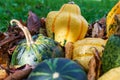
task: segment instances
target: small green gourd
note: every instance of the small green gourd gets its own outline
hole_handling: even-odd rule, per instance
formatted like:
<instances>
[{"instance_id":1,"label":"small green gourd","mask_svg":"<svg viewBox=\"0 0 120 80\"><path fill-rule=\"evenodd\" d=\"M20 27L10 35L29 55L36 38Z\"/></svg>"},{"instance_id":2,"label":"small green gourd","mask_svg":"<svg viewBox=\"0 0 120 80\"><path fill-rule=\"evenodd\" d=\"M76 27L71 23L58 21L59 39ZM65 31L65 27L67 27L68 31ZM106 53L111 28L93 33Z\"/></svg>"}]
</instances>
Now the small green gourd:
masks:
<instances>
[{"instance_id":1,"label":"small green gourd","mask_svg":"<svg viewBox=\"0 0 120 80\"><path fill-rule=\"evenodd\" d=\"M41 34L36 35L32 37L31 36L29 30L18 21L14 19L12 21L11 19L11 24L16 23L16 24L24 33L26 38L27 39L23 41L18 45L17 46L15 50L12 55L11 64L12 65L22 65L27 64L36 66L39 63L43 60L56 57L64 57L64 52L61 46L56 42L52 39L44 36Z\"/></svg>"}]
</instances>

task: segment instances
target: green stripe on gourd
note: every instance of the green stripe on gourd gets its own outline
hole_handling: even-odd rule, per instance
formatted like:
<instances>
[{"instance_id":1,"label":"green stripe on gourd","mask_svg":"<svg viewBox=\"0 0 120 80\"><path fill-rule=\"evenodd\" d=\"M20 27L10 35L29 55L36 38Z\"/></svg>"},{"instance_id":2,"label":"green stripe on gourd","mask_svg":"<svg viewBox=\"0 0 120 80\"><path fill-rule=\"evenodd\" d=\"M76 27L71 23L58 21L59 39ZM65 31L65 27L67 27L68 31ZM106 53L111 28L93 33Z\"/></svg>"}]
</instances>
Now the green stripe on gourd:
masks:
<instances>
[{"instance_id":1,"label":"green stripe on gourd","mask_svg":"<svg viewBox=\"0 0 120 80\"><path fill-rule=\"evenodd\" d=\"M30 74L28 78L28 80L87 80L87 76L85 72L82 67L73 61L65 58L54 58L50 59L47 59L43 61L35 67L35 68Z\"/></svg>"},{"instance_id":2,"label":"green stripe on gourd","mask_svg":"<svg viewBox=\"0 0 120 80\"><path fill-rule=\"evenodd\" d=\"M14 19L12 21L11 19L11 24L16 23L17 26L24 32L26 39L22 40L18 45L12 55L11 64L12 65L23 65L25 64L36 65L42 61L42 60L56 57L64 57L64 52L60 45L52 39L44 36L42 34L34 35L33 38L30 34L29 30L18 21Z\"/></svg>"}]
</instances>

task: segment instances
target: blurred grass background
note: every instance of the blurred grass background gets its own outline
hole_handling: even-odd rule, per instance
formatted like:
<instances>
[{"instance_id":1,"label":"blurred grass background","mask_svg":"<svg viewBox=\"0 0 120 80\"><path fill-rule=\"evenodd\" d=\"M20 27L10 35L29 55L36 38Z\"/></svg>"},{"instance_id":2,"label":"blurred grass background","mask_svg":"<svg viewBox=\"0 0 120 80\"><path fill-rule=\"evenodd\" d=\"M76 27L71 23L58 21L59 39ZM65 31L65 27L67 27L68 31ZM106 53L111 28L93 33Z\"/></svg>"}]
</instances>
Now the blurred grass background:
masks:
<instances>
[{"instance_id":1,"label":"blurred grass background","mask_svg":"<svg viewBox=\"0 0 120 80\"><path fill-rule=\"evenodd\" d=\"M98 20L107 14L110 9L111 11L111 8L120 0L0 0L0 32L2 32L6 31L7 28L9 24L9 21L14 18L19 20L22 19L24 21L26 21L28 16L28 12L31 10L32 11L36 14L41 18L42 17L46 17L48 13L48 12L53 11L59 10L62 5L69 2L70 1L74 1L81 9L82 14L86 19L89 23L91 23L97 20Z\"/></svg>"}]
</instances>

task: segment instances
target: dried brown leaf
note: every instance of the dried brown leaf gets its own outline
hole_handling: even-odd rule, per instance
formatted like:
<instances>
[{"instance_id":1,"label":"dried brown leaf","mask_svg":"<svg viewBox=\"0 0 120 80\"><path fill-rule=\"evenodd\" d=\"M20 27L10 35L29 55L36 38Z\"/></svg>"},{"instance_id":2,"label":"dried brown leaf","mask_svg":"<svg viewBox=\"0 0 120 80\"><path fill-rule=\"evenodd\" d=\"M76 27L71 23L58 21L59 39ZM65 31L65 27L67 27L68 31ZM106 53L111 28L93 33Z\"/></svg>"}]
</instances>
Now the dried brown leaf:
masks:
<instances>
[{"instance_id":1,"label":"dried brown leaf","mask_svg":"<svg viewBox=\"0 0 120 80\"><path fill-rule=\"evenodd\" d=\"M32 34L35 33L39 33L39 30L41 26L41 24L40 20L36 14L31 11L30 10L28 14L29 14L27 21L27 26L29 30Z\"/></svg>"},{"instance_id":2,"label":"dried brown leaf","mask_svg":"<svg viewBox=\"0 0 120 80\"><path fill-rule=\"evenodd\" d=\"M89 69L88 76L88 80L95 80L96 76L95 67L96 69L96 63L95 58L92 58L89 63Z\"/></svg>"},{"instance_id":3,"label":"dried brown leaf","mask_svg":"<svg viewBox=\"0 0 120 80\"><path fill-rule=\"evenodd\" d=\"M65 46L65 58L72 59L73 49L73 43L72 42L68 42Z\"/></svg>"},{"instance_id":4,"label":"dried brown leaf","mask_svg":"<svg viewBox=\"0 0 120 80\"><path fill-rule=\"evenodd\" d=\"M28 68L30 69L23 70L19 70L12 74L11 74L6 78L3 80L21 80L26 79L32 70L32 68Z\"/></svg>"},{"instance_id":5,"label":"dried brown leaf","mask_svg":"<svg viewBox=\"0 0 120 80\"><path fill-rule=\"evenodd\" d=\"M95 22L94 27L92 31L92 37L97 37L102 38L104 35L104 28L103 28L98 24L100 23L96 23Z\"/></svg>"},{"instance_id":6,"label":"dried brown leaf","mask_svg":"<svg viewBox=\"0 0 120 80\"><path fill-rule=\"evenodd\" d=\"M101 63L101 59L99 54L96 48L95 47L94 54L94 55L92 59L90 60L89 65L88 78L88 80L97 80L98 79L100 75Z\"/></svg>"},{"instance_id":7,"label":"dried brown leaf","mask_svg":"<svg viewBox=\"0 0 120 80\"><path fill-rule=\"evenodd\" d=\"M23 66L16 68L11 68L10 73L11 71L10 75L6 78L3 80L21 80L26 79L32 70L32 67L29 65L23 65Z\"/></svg>"},{"instance_id":8,"label":"dried brown leaf","mask_svg":"<svg viewBox=\"0 0 120 80\"><path fill-rule=\"evenodd\" d=\"M88 31L86 37L91 37L104 38L102 39L106 38L106 19L104 17L100 19L100 20L93 23L89 25Z\"/></svg>"},{"instance_id":9,"label":"dried brown leaf","mask_svg":"<svg viewBox=\"0 0 120 80\"><path fill-rule=\"evenodd\" d=\"M0 40L3 40L5 38L5 34L0 32Z\"/></svg>"}]
</instances>

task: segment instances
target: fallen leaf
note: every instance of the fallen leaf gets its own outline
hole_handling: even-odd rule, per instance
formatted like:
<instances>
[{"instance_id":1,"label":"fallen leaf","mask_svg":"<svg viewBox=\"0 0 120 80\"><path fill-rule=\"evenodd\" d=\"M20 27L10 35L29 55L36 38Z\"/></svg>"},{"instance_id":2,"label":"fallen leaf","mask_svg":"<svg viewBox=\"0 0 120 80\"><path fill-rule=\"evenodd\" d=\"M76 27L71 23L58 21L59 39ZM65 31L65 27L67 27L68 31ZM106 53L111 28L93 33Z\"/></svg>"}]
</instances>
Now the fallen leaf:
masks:
<instances>
[{"instance_id":1,"label":"fallen leaf","mask_svg":"<svg viewBox=\"0 0 120 80\"><path fill-rule=\"evenodd\" d=\"M99 23L96 23L92 26L94 26L92 32L92 37L94 37L99 38L97 37L102 38L104 35L104 31L105 29L101 27Z\"/></svg>"},{"instance_id":2,"label":"fallen leaf","mask_svg":"<svg viewBox=\"0 0 120 80\"><path fill-rule=\"evenodd\" d=\"M4 39L5 38L5 34L0 32L0 40Z\"/></svg>"},{"instance_id":3,"label":"fallen leaf","mask_svg":"<svg viewBox=\"0 0 120 80\"><path fill-rule=\"evenodd\" d=\"M94 49L94 55L92 59L90 60L89 65L88 78L88 80L97 80L98 79L100 75L101 63L101 58L99 53L95 47Z\"/></svg>"},{"instance_id":4,"label":"fallen leaf","mask_svg":"<svg viewBox=\"0 0 120 80\"><path fill-rule=\"evenodd\" d=\"M65 46L65 58L72 59L73 49L73 43L72 42L68 42Z\"/></svg>"},{"instance_id":5,"label":"fallen leaf","mask_svg":"<svg viewBox=\"0 0 120 80\"><path fill-rule=\"evenodd\" d=\"M32 34L35 33L39 33L39 30L41 26L41 24L40 20L36 14L31 11L30 10L28 14L29 14L27 21L27 27Z\"/></svg>"},{"instance_id":6,"label":"fallen leaf","mask_svg":"<svg viewBox=\"0 0 120 80\"><path fill-rule=\"evenodd\" d=\"M6 78L3 80L21 80L26 79L32 70L32 67L29 65L23 65L23 66L16 68L11 68L10 73L11 71L10 75Z\"/></svg>"},{"instance_id":7,"label":"fallen leaf","mask_svg":"<svg viewBox=\"0 0 120 80\"><path fill-rule=\"evenodd\" d=\"M102 18L98 21L94 22L91 24L90 24L87 32L86 37L90 37L101 38L106 39L107 38L106 35L106 18L102 17L104 18Z\"/></svg>"}]
</instances>

